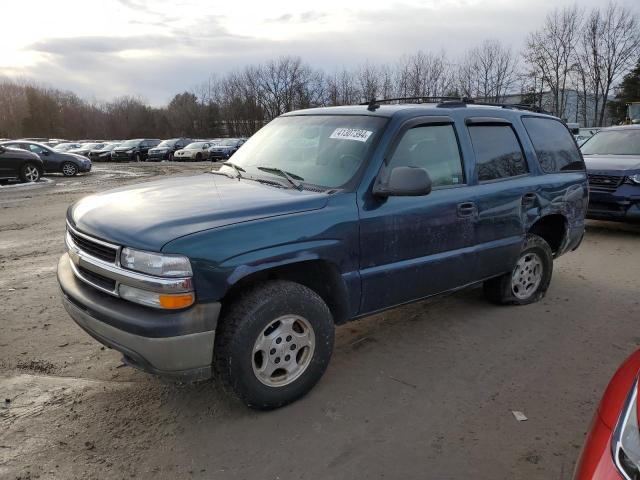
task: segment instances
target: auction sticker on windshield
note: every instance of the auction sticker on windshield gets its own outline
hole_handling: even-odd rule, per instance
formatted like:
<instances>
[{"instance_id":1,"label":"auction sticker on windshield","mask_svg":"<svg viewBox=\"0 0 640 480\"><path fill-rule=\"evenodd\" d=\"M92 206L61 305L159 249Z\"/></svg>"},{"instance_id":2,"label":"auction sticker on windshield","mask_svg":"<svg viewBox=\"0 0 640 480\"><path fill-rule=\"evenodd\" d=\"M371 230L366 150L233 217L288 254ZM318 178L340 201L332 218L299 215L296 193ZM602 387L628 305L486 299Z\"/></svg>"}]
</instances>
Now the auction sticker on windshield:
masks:
<instances>
[{"instance_id":1,"label":"auction sticker on windshield","mask_svg":"<svg viewBox=\"0 0 640 480\"><path fill-rule=\"evenodd\" d=\"M353 140L357 141L366 142L370 136L374 132L362 129L344 128L336 128L329 138L334 139L340 139Z\"/></svg>"}]
</instances>

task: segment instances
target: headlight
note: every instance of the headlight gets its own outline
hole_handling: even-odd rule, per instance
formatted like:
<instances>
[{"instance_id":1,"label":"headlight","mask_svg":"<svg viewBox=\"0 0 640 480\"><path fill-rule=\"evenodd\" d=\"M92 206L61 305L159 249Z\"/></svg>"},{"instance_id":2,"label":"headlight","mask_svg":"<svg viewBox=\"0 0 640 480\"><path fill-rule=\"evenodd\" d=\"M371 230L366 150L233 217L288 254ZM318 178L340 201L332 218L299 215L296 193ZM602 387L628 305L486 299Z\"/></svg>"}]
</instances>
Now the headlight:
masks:
<instances>
[{"instance_id":1,"label":"headlight","mask_svg":"<svg viewBox=\"0 0 640 480\"><path fill-rule=\"evenodd\" d=\"M637 174L629 176L629 178L632 182L636 184L640 184L640 174Z\"/></svg>"},{"instance_id":2,"label":"headlight","mask_svg":"<svg viewBox=\"0 0 640 480\"><path fill-rule=\"evenodd\" d=\"M640 428L638 422L637 400L638 386L638 381L636 380L628 397L623 411L614 432L613 439L612 450L614 457L614 462L618 469L625 479L629 480L638 478L640 474Z\"/></svg>"},{"instance_id":3,"label":"headlight","mask_svg":"<svg viewBox=\"0 0 640 480\"><path fill-rule=\"evenodd\" d=\"M189 259L181 255L165 255L157 253L141 251L128 248L123 248L121 255L121 266L128 269L151 275L163 277L187 277L193 275Z\"/></svg>"}]
</instances>

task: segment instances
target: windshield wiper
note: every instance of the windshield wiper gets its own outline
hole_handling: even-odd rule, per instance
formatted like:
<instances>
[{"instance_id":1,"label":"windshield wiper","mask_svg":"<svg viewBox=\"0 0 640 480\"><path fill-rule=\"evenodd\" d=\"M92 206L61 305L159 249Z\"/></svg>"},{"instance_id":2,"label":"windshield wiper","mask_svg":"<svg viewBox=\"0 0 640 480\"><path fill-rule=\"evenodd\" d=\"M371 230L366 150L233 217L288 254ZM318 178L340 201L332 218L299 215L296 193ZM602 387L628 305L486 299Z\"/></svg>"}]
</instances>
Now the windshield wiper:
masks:
<instances>
[{"instance_id":1,"label":"windshield wiper","mask_svg":"<svg viewBox=\"0 0 640 480\"><path fill-rule=\"evenodd\" d=\"M235 170L238 179L243 178L241 172L246 172L246 170L232 162L226 161L227 162L222 162L222 166L223 165L229 166Z\"/></svg>"},{"instance_id":2,"label":"windshield wiper","mask_svg":"<svg viewBox=\"0 0 640 480\"><path fill-rule=\"evenodd\" d=\"M255 167L259 170L278 174L283 177L290 182L292 186L298 190L302 190L302 186L298 180L303 181L305 179L300 176L283 170L275 167L267 167L263 166L261 167Z\"/></svg>"}]
</instances>

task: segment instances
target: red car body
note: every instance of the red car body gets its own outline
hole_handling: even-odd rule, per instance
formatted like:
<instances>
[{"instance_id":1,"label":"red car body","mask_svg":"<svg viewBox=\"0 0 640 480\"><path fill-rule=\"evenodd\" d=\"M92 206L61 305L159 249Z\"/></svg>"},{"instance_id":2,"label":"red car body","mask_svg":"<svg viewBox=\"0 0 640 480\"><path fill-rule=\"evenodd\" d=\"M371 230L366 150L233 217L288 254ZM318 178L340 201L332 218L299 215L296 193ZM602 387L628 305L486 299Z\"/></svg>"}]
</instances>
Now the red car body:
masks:
<instances>
[{"instance_id":1,"label":"red car body","mask_svg":"<svg viewBox=\"0 0 640 480\"><path fill-rule=\"evenodd\" d=\"M574 480L620 480L625 478L616 465L614 460L612 443L615 430L631 390L634 386L640 371L640 349L629 357L617 371L611 380L603 396L597 411L593 418L587 438L575 470Z\"/></svg>"}]
</instances>

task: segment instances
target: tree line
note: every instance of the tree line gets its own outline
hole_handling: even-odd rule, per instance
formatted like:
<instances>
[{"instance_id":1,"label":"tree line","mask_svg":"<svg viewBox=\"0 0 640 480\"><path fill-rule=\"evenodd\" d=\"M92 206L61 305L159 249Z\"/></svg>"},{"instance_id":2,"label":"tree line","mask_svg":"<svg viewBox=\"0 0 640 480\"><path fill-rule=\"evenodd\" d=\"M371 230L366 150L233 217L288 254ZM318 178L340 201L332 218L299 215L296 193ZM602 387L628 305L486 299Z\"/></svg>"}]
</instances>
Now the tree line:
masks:
<instances>
[{"instance_id":1,"label":"tree line","mask_svg":"<svg viewBox=\"0 0 640 480\"><path fill-rule=\"evenodd\" d=\"M206 81L178 94L164 107L153 107L141 97L127 95L105 102L88 101L71 92L43 86L30 81L0 80L0 137L13 138L25 137L122 139L140 137L163 138L181 136L204 138L250 135L271 119L288 111L309 107L353 104L377 98L436 96L468 97L490 102L508 101L535 104L561 118L565 117L570 91L577 95L580 119L586 126L602 126L608 119L615 123L624 119L624 107L610 101L623 77L640 65L640 28L638 19L630 9L613 1L604 7L585 10L576 5L555 9L548 13L542 26L528 35L523 51L519 52L495 39L486 39L457 58L451 58L446 51L434 52L421 50L401 57L395 62L381 64L368 61L352 68L344 68L329 72L315 68L299 57L287 56L248 66L219 77L213 76Z\"/></svg>"}]
</instances>

